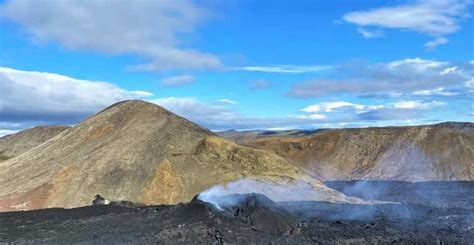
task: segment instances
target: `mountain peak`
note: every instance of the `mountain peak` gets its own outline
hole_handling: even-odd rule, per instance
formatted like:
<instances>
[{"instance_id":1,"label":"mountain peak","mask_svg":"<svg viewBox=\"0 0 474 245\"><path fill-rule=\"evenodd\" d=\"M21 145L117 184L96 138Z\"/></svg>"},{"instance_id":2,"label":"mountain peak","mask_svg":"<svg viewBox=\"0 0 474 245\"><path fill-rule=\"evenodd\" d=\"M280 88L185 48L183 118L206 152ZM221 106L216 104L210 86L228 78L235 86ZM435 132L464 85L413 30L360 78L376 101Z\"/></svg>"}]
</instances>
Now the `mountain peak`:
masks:
<instances>
[{"instance_id":1,"label":"mountain peak","mask_svg":"<svg viewBox=\"0 0 474 245\"><path fill-rule=\"evenodd\" d=\"M155 111L169 114L173 114L171 112L160 106L156 104L147 101L139 100L125 100L113 104L110 106L97 113L98 114L105 111L112 110L155 110Z\"/></svg>"},{"instance_id":2,"label":"mountain peak","mask_svg":"<svg viewBox=\"0 0 474 245\"><path fill-rule=\"evenodd\" d=\"M156 130L162 127L168 127L175 128L177 133L181 130L188 131L194 131L208 135L214 135L212 132L199 125L171 112L156 104L141 100L125 100L114 104L95 114L82 123L90 127L94 125L99 125L103 126L108 125L121 128L125 127L129 129L135 129L140 128L143 130L147 129L151 131Z\"/></svg>"}]
</instances>

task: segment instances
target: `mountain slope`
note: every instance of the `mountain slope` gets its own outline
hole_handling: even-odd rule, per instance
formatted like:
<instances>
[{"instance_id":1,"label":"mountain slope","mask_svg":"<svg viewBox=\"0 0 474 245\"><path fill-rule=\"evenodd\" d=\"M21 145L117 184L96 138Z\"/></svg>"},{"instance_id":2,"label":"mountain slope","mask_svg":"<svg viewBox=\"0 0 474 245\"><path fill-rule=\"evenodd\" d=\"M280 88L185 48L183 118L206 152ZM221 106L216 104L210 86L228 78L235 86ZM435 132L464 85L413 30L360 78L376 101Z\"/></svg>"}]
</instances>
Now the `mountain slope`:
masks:
<instances>
[{"instance_id":1,"label":"mountain slope","mask_svg":"<svg viewBox=\"0 0 474 245\"><path fill-rule=\"evenodd\" d=\"M357 129L340 129L321 131L305 137L265 137L260 135L258 139L253 137L243 141L247 145L271 150L310 171L324 180L343 180L366 179L397 180L419 181L430 180L474 180L474 123L444 123L435 125L407 127L363 128Z\"/></svg>"},{"instance_id":2,"label":"mountain slope","mask_svg":"<svg viewBox=\"0 0 474 245\"><path fill-rule=\"evenodd\" d=\"M242 146L218 137L211 132L154 104L141 101L124 101L116 104L87 119L83 122L33 149L9 160L0 163L0 210L34 209L52 207L76 207L90 204L93 197L98 194L113 200L126 200L140 203L155 204L170 204L191 200L194 195L215 185L225 183L242 178L256 178L271 181L303 179L320 190L322 195L318 198L328 200L345 198L339 193L326 187L321 183L274 153Z\"/></svg>"},{"instance_id":3,"label":"mountain slope","mask_svg":"<svg viewBox=\"0 0 474 245\"><path fill-rule=\"evenodd\" d=\"M54 137L70 127L64 126L40 126L29 129L13 134L4 136L0 138L0 161L3 159L7 159L16 156L33 148L37 146Z\"/></svg>"}]
</instances>

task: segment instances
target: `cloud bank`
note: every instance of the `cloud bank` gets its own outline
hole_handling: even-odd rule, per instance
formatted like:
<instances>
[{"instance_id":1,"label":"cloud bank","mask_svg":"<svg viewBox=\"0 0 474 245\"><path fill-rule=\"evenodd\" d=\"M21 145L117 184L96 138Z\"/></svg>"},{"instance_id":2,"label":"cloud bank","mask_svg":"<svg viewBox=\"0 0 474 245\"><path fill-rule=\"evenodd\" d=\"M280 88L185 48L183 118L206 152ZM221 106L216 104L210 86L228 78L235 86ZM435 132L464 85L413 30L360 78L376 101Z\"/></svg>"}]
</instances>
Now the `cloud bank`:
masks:
<instances>
[{"instance_id":1,"label":"cloud bank","mask_svg":"<svg viewBox=\"0 0 474 245\"><path fill-rule=\"evenodd\" d=\"M188 43L183 42L183 37L188 37L202 24L210 18L210 10L190 0L156 0L152 1L144 0L129 1L119 0L93 0L89 1L75 0L62 1L58 0L24 0L20 1L7 1L0 9L1 16L22 26L32 37L37 42L56 42L69 49L76 50L84 50L116 55L129 54L135 54L149 60L150 62L134 66L133 69L152 71L158 71L174 69L214 69L220 67L221 63L215 55L191 48Z\"/></svg>"},{"instance_id":2,"label":"cloud bank","mask_svg":"<svg viewBox=\"0 0 474 245\"><path fill-rule=\"evenodd\" d=\"M116 102L128 99L135 99L148 97L153 94L145 91L131 91L123 89L111 83L96 81L81 80L58 74L44 72L24 71L0 67L0 127L6 128L11 127L13 128L24 127L30 124L70 124L75 123L96 112Z\"/></svg>"},{"instance_id":3,"label":"cloud bank","mask_svg":"<svg viewBox=\"0 0 474 245\"><path fill-rule=\"evenodd\" d=\"M178 75L180 76L175 76L166 78L162 80L161 84L165 87L173 87L182 86L193 83L195 79L193 76L189 75Z\"/></svg>"}]
</instances>

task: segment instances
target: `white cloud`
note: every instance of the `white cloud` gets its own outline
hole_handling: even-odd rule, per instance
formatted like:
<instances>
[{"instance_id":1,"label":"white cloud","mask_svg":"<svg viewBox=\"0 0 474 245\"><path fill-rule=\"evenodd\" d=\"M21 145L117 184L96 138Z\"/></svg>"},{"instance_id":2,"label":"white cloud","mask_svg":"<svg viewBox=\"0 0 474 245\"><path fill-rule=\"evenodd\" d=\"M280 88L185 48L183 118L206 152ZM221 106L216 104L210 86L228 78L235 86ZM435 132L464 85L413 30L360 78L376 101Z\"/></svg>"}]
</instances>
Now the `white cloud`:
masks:
<instances>
[{"instance_id":1,"label":"white cloud","mask_svg":"<svg viewBox=\"0 0 474 245\"><path fill-rule=\"evenodd\" d=\"M254 72L277 73L312 73L319 72L327 70L329 70L333 67L329 66L323 66L325 65L320 66L318 65L312 66L288 65L287 65L275 65L271 66L250 66L238 67L234 68L234 70L243 71Z\"/></svg>"},{"instance_id":2,"label":"white cloud","mask_svg":"<svg viewBox=\"0 0 474 245\"><path fill-rule=\"evenodd\" d=\"M458 94L459 93L455 92L449 91L442 87L441 87L439 88L438 88L430 90L420 90L413 92L413 95L426 96L436 95L447 96L454 96Z\"/></svg>"},{"instance_id":3,"label":"white cloud","mask_svg":"<svg viewBox=\"0 0 474 245\"><path fill-rule=\"evenodd\" d=\"M194 82L195 78L193 76L189 75L181 75L177 76L170 77L163 79L161 84L166 87L173 87L186 85Z\"/></svg>"},{"instance_id":4,"label":"white cloud","mask_svg":"<svg viewBox=\"0 0 474 245\"><path fill-rule=\"evenodd\" d=\"M460 30L460 21L469 16L469 10L470 0L424 0L397 6L383 7L365 11L357 11L348 13L343 16L344 20L362 27L370 27L387 28L413 31L426 34L430 36L437 37L434 41L431 41L426 44L427 48L432 48L447 43L448 39L442 37Z\"/></svg>"},{"instance_id":5,"label":"white cloud","mask_svg":"<svg viewBox=\"0 0 474 245\"><path fill-rule=\"evenodd\" d=\"M151 96L151 93L143 91L131 91L123 89L111 83L96 81L81 80L58 74L43 72L27 71L17 70L9 68L0 67L0 121L5 122L15 122L34 121L46 123L73 123L114 103L122 100L140 98Z\"/></svg>"},{"instance_id":6,"label":"white cloud","mask_svg":"<svg viewBox=\"0 0 474 245\"><path fill-rule=\"evenodd\" d=\"M418 109L425 110L430 108L442 106L447 105L443 102L435 101L428 102L412 101L400 101L392 104L393 108L400 109Z\"/></svg>"},{"instance_id":7,"label":"white cloud","mask_svg":"<svg viewBox=\"0 0 474 245\"><path fill-rule=\"evenodd\" d=\"M220 99L219 102L220 104L227 105L234 105L238 104L238 102L233 100L227 99Z\"/></svg>"},{"instance_id":8,"label":"white cloud","mask_svg":"<svg viewBox=\"0 0 474 245\"><path fill-rule=\"evenodd\" d=\"M266 128L266 130L273 131L277 131L292 130L296 128L290 126L288 127L278 127L270 128Z\"/></svg>"},{"instance_id":9,"label":"white cloud","mask_svg":"<svg viewBox=\"0 0 474 245\"><path fill-rule=\"evenodd\" d=\"M435 39L426 43L425 44L425 48L426 46L427 50L432 50L441 45L447 44L450 41L446 38L442 37L439 37Z\"/></svg>"},{"instance_id":10,"label":"white cloud","mask_svg":"<svg viewBox=\"0 0 474 245\"><path fill-rule=\"evenodd\" d=\"M358 104L344 101L331 101L327 102L322 102L305 107L300 111L306 113L306 114L297 117L303 119L313 119L326 120L326 122L340 123L355 122L359 123L371 121L404 120L416 117L420 118L423 113L430 109L437 107L445 106L445 102L433 101L429 102L419 101L401 101L390 103L371 105ZM321 114L323 112L326 114Z\"/></svg>"},{"instance_id":11,"label":"white cloud","mask_svg":"<svg viewBox=\"0 0 474 245\"><path fill-rule=\"evenodd\" d=\"M135 65L135 69L146 70L193 69L213 69L221 66L219 59L214 55L190 48L188 42L182 42L194 32L197 27L207 21L210 16L210 10L190 0L157 0L153 1L143 0L130 1L96 0L87 1L77 0L62 1L58 0L31 0L13 1L9 0L0 7L0 15L12 21L20 24L38 42L58 42L68 49L95 51L108 54L135 54L150 60L148 64Z\"/></svg>"},{"instance_id":12,"label":"white cloud","mask_svg":"<svg viewBox=\"0 0 474 245\"><path fill-rule=\"evenodd\" d=\"M450 67L445 69L439 74L443 75L459 71L457 67Z\"/></svg>"},{"instance_id":13,"label":"white cloud","mask_svg":"<svg viewBox=\"0 0 474 245\"><path fill-rule=\"evenodd\" d=\"M12 134L19 132L19 130L12 130L0 129L0 137L1 137Z\"/></svg>"},{"instance_id":14,"label":"white cloud","mask_svg":"<svg viewBox=\"0 0 474 245\"><path fill-rule=\"evenodd\" d=\"M468 63L459 63L455 65L450 62L430 60L426 60L418 58L398 60L386 63L374 63L355 61L336 67L331 75L338 78L319 78L300 82L293 85L288 93L290 96L299 97L317 97L342 93L357 94L362 96L382 94L389 95L400 96L404 94L410 94L414 91L428 91L443 88L450 91L454 89L462 90L474 76L474 66Z\"/></svg>"},{"instance_id":15,"label":"white cloud","mask_svg":"<svg viewBox=\"0 0 474 245\"><path fill-rule=\"evenodd\" d=\"M298 118L303 119L321 120L327 119L327 116L323 114L318 114L312 113L314 114L304 115L298 116Z\"/></svg>"},{"instance_id":16,"label":"white cloud","mask_svg":"<svg viewBox=\"0 0 474 245\"><path fill-rule=\"evenodd\" d=\"M362 110L366 107L363 105L354 104L349 102L341 101L335 101L333 102L325 102L318 104L311 105L302 109L301 111L309 113L322 112L332 112L337 109L344 108L353 108L358 110Z\"/></svg>"},{"instance_id":17,"label":"white cloud","mask_svg":"<svg viewBox=\"0 0 474 245\"><path fill-rule=\"evenodd\" d=\"M414 70L420 72L424 72L433 69L444 67L449 63L447 62L438 61L432 60L427 60L419 58L409 58L405 59L389 62L387 65L388 68L394 70L398 69L402 69L406 67Z\"/></svg>"}]
</instances>

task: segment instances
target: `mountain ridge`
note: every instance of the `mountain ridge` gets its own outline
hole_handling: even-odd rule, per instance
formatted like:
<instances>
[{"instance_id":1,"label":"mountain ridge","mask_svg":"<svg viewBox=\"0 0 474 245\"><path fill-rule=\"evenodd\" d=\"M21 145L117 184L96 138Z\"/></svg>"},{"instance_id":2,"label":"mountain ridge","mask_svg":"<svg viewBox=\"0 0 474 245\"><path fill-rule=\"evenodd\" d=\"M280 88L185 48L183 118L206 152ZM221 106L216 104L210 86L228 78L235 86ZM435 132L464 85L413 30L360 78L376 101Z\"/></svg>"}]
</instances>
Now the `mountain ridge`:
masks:
<instances>
[{"instance_id":1,"label":"mountain ridge","mask_svg":"<svg viewBox=\"0 0 474 245\"><path fill-rule=\"evenodd\" d=\"M259 148L271 150L283 157L304 168L325 180L351 180L364 179L387 180L422 181L435 180L474 180L474 133L474 124L469 122L463 123L446 122L441 124L399 127L352 128L344 129L328 129L297 137L283 133L270 135L261 134L245 136L240 136L234 133L234 137L241 144Z\"/></svg>"},{"instance_id":2,"label":"mountain ridge","mask_svg":"<svg viewBox=\"0 0 474 245\"><path fill-rule=\"evenodd\" d=\"M117 103L103 110L57 136L30 150L0 163L0 210L23 210L54 207L75 207L87 205L97 193L113 200L126 200L139 203L152 204L173 204L190 200L197 194L215 185L228 183L243 178L255 178L266 181L301 180L309 182L322 193L321 198L328 200L350 200L340 193L327 187L321 182L279 156L269 151L242 146L217 136L210 131L149 102L133 100Z\"/></svg>"},{"instance_id":3,"label":"mountain ridge","mask_svg":"<svg viewBox=\"0 0 474 245\"><path fill-rule=\"evenodd\" d=\"M21 131L17 133L4 136L0 138L0 161L16 156L33 148L43 143L71 127L65 126L37 126L32 128Z\"/></svg>"}]
</instances>

